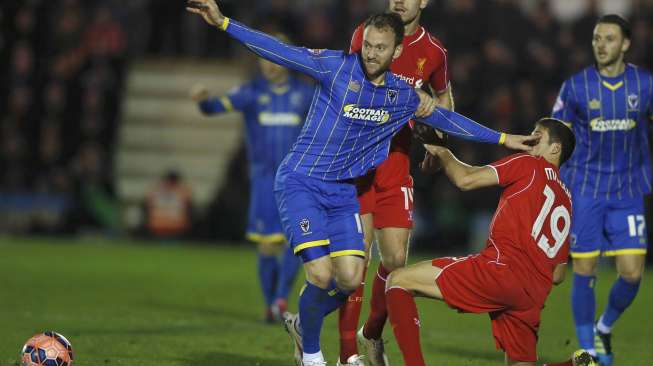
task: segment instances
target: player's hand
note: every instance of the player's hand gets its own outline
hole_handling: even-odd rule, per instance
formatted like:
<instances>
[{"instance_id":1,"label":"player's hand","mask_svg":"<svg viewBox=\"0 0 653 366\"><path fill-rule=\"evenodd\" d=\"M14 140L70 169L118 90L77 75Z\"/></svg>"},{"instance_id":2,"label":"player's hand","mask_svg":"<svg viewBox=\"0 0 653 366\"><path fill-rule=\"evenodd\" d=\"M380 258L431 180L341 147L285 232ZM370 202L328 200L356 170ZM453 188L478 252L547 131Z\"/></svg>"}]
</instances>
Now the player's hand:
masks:
<instances>
[{"instance_id":1,"label":"player's hand","mask_svg":"<svg viewBox=\"0 0 653 366\"><path fill-rule=\"evenodd\" d=\"M444 147L444 146L427 144L423 144L423 146L426 150L428 154L432 155L433 157L437 158L438 155L447 151L448 151L448 148Z\"/></svg>"},{"instance_id":2,"label":"player's hand","mask_svg":"<svg viewBox=\"0 0 653 366\"><path fill-rule=\"evenodd\" d=\"M420 102L415 112L415 116L419 118L426 117L432 114L436 107L437 107L437 103L435 99L421 89L416 89L417 94L420 99Z\"/></svg>"},{"instance_id":3,"label":"player's hand","mask_svg":"<svg viewBox=\"0 0 653 366\"><path fill-rule=\"evenodd\" d=\"M202 85L198 84L193 86L190 90L190 96L192 100L199 103L209 98L209 93L207 89Z\"/></svg>"},{"instance_id":4,"label":"player's hand","mask_svg":"<svg viewBox=\"0 0 653 366\"><path fill-rule=\"evenodd\" d=\"M538 135L531 135L527 136L519 135L513 135L507 134L503 145L510 149L516 150L527 151L531 151L533 146L539 142L540 136Z\"/></svg>"},{"instance_id":5,"label":"player's hand","mask_svg":"<svg viewBox=\"0 0 653 366\"><path fill-rule=\"evenodd\" d=\"M428 125L419 122L415 122L412 132L413 137L423 144L436 145L446 146L448 141L448 135Z\"/></svg>"},{"instance_id":6,"label":"player's hand","mask_svg":"<svg viewBox=\"0 0 653 366\"><path fill-rule=\"evenodd\" d=\"M198 14L202 16L206 22L212 25L217 27L222 26L225 18L217 5L214 0L188 0L187 3L186 10L192 13Z\"/></svg>"},{"instance_id":7,"label":"player's hand","mask_svg":"<svg viewBox=\"0 0 653 366\"><path fill-rule=\"evenodd\" d=\"M423 161L419 165L421 171L426 174L432 174L436 173L442 169L442 165L438 157L433 155L427 150L425 153ZM434 146L432 145L425 145L423 146Z\"/></svg>"}]
</instances>

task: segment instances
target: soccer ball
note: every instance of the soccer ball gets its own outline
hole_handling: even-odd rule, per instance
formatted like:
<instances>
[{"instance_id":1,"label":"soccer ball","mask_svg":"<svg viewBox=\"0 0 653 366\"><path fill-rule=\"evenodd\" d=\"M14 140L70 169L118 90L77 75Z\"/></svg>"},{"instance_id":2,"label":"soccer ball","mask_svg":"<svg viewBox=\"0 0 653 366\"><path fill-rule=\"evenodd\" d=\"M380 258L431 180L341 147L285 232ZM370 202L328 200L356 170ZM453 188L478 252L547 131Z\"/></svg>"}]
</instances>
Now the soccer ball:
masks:
<instances>
[{"instance_id":1,"label":"soccer ball","mask_svg":"<svg viewBox=\"0 0 653 366\"><path fill-rule=\"evenodd\" d=\"M72 366L74 356L71 344L65 337L55 332L48 332L40 333L35 335L28 340L23 347L21 353L21 366Z\"/></svg>"}]
</instances>

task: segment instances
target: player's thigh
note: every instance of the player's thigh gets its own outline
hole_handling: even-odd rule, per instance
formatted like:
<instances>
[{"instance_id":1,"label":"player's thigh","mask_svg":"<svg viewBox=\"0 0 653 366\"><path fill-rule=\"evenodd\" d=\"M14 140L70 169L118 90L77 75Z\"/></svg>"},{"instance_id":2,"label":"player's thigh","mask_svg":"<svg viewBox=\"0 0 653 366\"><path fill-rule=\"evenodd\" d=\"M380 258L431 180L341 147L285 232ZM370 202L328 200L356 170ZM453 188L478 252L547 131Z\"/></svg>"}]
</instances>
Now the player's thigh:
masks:
<instances>
[{"instance_id":1,"label":"player's thigh","mask_svg":"<svg viewBox=\"0 0 653 366\"><path fill-rule=\"evenodd\" d=\"M386 284L386 288L396 287L400 287L409 291L416 296L438 299L442 299L442 295L436 281L437 276L441 273L441 268L433 265L432 261L424 261L413 265L401 268L392 272L389 277Z\"/></svg>"},{"instance_id":2,"label":"player's thigh","mask_svg":"<svg viewBox=\"0 0 653 366\"><path fill-rule=\"evenodd\" d=\"M604 234L605 223L607 207L604 201L576 194L573 199L573 217L570 238L571 246L570 250L571 256L574 260L578 258L591 258L600 256L602 248L607 244L607 239Z\"/></svg>"},{"instance_id":3,"label":"player's thigh","mask_svg":"<svg viewBox=\"0 0 653 366\"><path fill-rule=\"evenodd\" d=\"M628 282L634 283L639 281L643 274L646 259L645 255L639 254L622 254L615 257L616 268L618 273L622 278Z\"/></svg>"},{"instance_id":4,"label":"player's thigh","mask_svg":"<svg viewBox=\"0 0 653 366\"><path fill-rule=\"evenodd\" d=\"M399 185L388 188L383 191L377 191L376 196L376 204L374 214L374 228L381 229L390 227L399 228L412 229L413 225L413 188L410 182L405 185Z\"/></svg>"},{"instance_id":5,"label":"player's thigh","mask_svg":"<svg viewBox=\"0 0 653 366\"><path fill-rule=\"evenodd\" d=\"M330 252L329 244L328 217L327 213L320 203L320 199L313 186L317 183L288 174L282 181L278 178L275 188L275 193L282 224L289 244L293 249L294 253L300 256L305 264L309 262L324 256L328 256Z\"/></svg>"},{"instance_id":6,"label":"player's thigh","mask_svg":"<svg viewBox=\"0 0 653 366\"><path fill-rule=\"evenodd\" d=\"M372 244L375 238L375 232L373 224L373 213L360 214L360 219L363 227L365 248L366 256L368 259L371 251Z\"/></svg>"},{"instance_id":7,"label":"player's thigh","mask_svg":"<svg viewBox=\"0 0 653 366\"><path fill-rule=\"evenodd\" d=\"M609 240L603 254L607 256L617 256L625 254L634 254L645 255L647 248L647 234L644 210L644 203L641 197L635 198L627 198L619 200L610 200L608 203L608 208L606 216L606 224L605 228L606 234Z\"/></svg>"},{"instance_id":8,"label":"player's thigh","mask_svg":"<svg viewBox=\"0 0 653 366\"><path fill-rule=\"evenodd\" d=\"M408 246L411 230L406 228L388 227L376 230L376 235L382 262L386 269L391 271L405 266L408 253Z\"/></svg>"}]
</instances>

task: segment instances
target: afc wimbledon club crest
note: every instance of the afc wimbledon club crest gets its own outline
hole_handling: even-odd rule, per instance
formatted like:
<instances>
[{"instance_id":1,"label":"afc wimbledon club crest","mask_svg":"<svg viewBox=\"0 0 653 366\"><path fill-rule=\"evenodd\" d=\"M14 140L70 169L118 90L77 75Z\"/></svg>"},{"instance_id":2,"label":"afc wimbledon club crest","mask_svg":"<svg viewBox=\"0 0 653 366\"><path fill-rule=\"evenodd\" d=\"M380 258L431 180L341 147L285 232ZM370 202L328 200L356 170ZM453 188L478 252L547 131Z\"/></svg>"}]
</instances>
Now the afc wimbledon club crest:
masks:
<instances>
[{"instance_id":1,"label":"afc wimbledon club crest","mask_svg":"<svg viewBox=\"0 0 653 366\"><path fill-rule=\"evenodd\" d=\"M301 229L304 234L308 234L310 229L310 221L307 219L305 218L301 220L299 224Z\"/></svg>"},{"instance_id":2,"label":"afc wimbledon club crest","mask_svg":"<svg viewBox=\"0 0 653 366\"><path fill-rule=\"evenodd\" d=\"M396 103L398 92L397 90L389 89L387 92L387 97L390 103L392 104Z\"/></svg>"},{"instance_id":3,"label":"afc wimbledon club crest","mask_svg":"<svg viewBox=\"0 0 653 366\"><path fill-rule=\"evenodd\" d=\"M639 104L638 96L635 94L629 94L627 98L629 111L630 110L637 110L638 108L638 102Z\"/></svg>"}]
</instances>

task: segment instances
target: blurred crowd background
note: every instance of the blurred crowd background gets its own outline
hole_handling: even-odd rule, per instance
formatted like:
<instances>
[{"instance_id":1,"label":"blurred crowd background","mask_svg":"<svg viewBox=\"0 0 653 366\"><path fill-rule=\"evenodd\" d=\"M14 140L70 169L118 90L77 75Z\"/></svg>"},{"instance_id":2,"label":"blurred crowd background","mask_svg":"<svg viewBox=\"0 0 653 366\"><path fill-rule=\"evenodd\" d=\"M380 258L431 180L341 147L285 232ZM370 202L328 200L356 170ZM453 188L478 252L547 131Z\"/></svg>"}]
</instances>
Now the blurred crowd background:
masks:
<instances>
[{"instance_id":1,"label":"blurred crowd background","mask_svg":"<svg viewBox=\"0 0 653 366\"><path fill-rule=\"evenodd\" d=\"M115 158L126 84L132 62L143 59L199 59L227 62L249 57L244 49L184 10L185 1L149 0L5 0L0 7L0 184L0 233L50 233L71 234L89 231L109 235L126 235L120 199L116 193ZM562 81L592 62L591 35L594 23L599 14L615 12L626 16L633 25L633 43L627 61L653 69L653 0L432 0L422 16L422 24L444 43L449 52L449 65L456 110L494 128L519 133L528 132L536 119L549 113ZM385 9L386 0L219 0L225 14L258 27L273 25L289 34L296 44L319 48L347 49L353 29L372 12ZM499 192L458 193L442 176L424 176L416 172L416 229L413 242L420 248L447 248L454 245L481 243ZM234 154L228 176L222 187L215 187L214 204L198 213L188 209L188 223L174 235L212 241L242 237L244 232L247 189L226 190L225 187L246 187L245 158L242 147ZM494 147L453 143L463 160L474 163L486 163L507 153ZM220 230L207 230L200 227L220 222L229 212L229 225L216 225ZM177 184L184 179L169 171L164 182ZM421 161L423 150L416 145L413 162ZM224 199L225 192L239 195L238 199ZM194 182L185 181L190 193ZM147 211L147 197L143 197L143 207Z\"/></svg>"}]
</instances>

